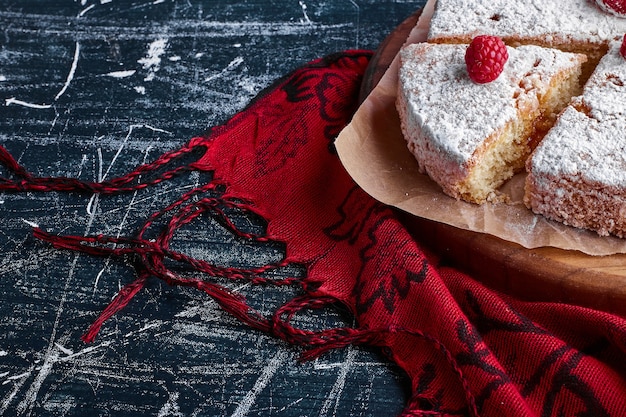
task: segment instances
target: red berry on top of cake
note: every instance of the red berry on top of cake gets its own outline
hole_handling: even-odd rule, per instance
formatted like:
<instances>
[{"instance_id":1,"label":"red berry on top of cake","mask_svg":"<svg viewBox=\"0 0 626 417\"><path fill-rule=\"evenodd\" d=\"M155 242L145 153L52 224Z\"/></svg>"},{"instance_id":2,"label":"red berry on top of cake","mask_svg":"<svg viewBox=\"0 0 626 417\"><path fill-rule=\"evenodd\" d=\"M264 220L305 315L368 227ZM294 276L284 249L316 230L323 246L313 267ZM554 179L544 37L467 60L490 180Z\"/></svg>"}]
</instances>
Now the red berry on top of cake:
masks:
<instances>
[{"instance_id":1,"label":"red berry on top of cake","mask_svg":"<svg viewBox=\"0 0 626 417\"><path fill-rule=\"evenodd\" d=\"M481 84L493 81L500 75L508 58L508 51L503 41L499 37L484 35L475 37L466 50L465 55L465 60L469 76L472 81Z\"/></svg>"}]
</instances>

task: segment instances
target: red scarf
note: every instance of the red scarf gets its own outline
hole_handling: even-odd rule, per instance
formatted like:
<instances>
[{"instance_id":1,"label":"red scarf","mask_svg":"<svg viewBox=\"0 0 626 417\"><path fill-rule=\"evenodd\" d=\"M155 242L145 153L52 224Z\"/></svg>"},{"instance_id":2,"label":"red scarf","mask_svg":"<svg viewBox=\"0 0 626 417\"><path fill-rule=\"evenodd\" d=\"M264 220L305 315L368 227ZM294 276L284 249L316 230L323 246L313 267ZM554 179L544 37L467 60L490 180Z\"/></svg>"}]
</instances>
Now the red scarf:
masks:
<instances>
[{"instance_id":1,"label":"red scarf","mask_svg":"<svg viewBox=\"0 0 626 417\"><path fill-rule=\"evenodd\" d=\"M626 321L619 316L566 304L521 302L488 289L467 275L438 264L438 258L424 251L401 224L392 209L372 199L353 182L343 168L333 148L333 141L356 109L360 82L371 53L352 51L313 62L281 80L223 126L217 127L208 136L195 138L183 148L170 153L124 177L103 183L87 183L71 179L34 177L1 147L0 160L11 173L11 178L0 178L1 191L67 191L111 194L144 188L189 170L213 171L214 180L150 217L136 235L129 238L54 236L35 228L35 235L59 248L77 250L99 256L135 255L138 277L124 288L85 334L85 341L92 341L105 320L123 308L149 279L162 279L170 284L197 288L215 299L223 308L253 328L306 348L302 359L309 359L332 349L354 344L377 346L410 375L412 394L403 416L567 416L594 417L626 415ZM278 264L243 270L215 266L170 249L169 244L176 230L206 212L218 216L234 233L244 239L282 241L286 246L286 258ZM304 294L281 307L273 317L264 317L247 305L244 298L202 277L201 273L267 285L301 285ZM292 327L290 320L303 310L326 307L340 301L353 312L358 326L313 332ZM224 212L230 206L258 214L269 222L266 234L259 236L238 231ZM307 265L307 278L272 281L263 273L291 262ZM198 278L183 277L165 265L164 259L176 260L199 271ZM143 236L161 218L169 219L156 241ZM201 157L189 165L176 166L179 156L199 151ZM219 187L226 190L220 197L208 197L204 194ZM152 179L138 185L136 180L151 175Z\"/></svg>"}]
</instances>

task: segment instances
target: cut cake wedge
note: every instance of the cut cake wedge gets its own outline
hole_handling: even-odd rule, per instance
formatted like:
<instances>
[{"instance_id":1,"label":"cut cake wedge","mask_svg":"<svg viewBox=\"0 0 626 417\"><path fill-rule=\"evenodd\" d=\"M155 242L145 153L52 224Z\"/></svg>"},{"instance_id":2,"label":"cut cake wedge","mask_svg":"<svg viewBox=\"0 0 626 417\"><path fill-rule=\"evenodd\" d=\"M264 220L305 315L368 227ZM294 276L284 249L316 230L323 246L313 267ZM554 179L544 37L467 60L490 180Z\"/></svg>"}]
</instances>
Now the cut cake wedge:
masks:
<instances>
[{"instance_id":1,"label":"cut cake wedge","mask_svg":"<svg viewBox=\"0 0 626 417\"><path fill-rule=\"evenodd\" d=\"M534 212L575 227L594 230L599 234L626 237L626 59L619 53L620 43L615 41L585 86L582 96L575 99L562 114L552 130L546 136L527 163L527 171L525 203Z\"/></svg>"},{"instance_id":2,"label":"cut cake wedge","mask_svg":"<svg viewBox=\"0 0 626 417\"><path fill-rule=\"evenodd\" d=\"M417 159L420 169L440 185L445 193L455 198L475 203L501 200L502 196L495 190L524 167L526 160L536 145L552 125L558 114L580 90L581 65L586 61L586 56L537 46L508 47L509 58L502 73L495 81L487 84L476 84L469 79L464 60L466 45L419 43L405 46L400 53L400 67L396 107L400 115L401 127L409 149Z\"/></svg>"}]
</instances>

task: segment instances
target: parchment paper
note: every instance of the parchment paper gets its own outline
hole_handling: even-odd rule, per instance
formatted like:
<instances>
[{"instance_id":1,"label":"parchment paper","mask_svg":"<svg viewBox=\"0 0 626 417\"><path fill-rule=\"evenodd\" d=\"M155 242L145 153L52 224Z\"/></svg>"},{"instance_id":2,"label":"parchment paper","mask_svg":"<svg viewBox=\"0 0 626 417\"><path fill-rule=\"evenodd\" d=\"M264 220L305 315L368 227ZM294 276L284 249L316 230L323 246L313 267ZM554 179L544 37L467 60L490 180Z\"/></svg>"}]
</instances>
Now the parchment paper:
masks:
<instances>
[{"instance_id":1,"label":"parchment paper","mask_svg":"<svg viewBox=\"0 0 626 417\"><path fill-rule=\"evenodd\" d=\"M511 203L505 203L476 205L454 199L445 195L437 184L418 172L417 163L408 150L400 128L399 116L395 108L396 91L398 79L398 57L396 57L379 83L362 104L351 122L341 133L336 142L339 157L350 175L368 194L382 202L406 211L416 216L440 222L463 229L490 234L511 242L515 242L527 248L554 247L569 250L577 250L587 254L596 256L626 253L626 240L613 237L600 237L594 232L581 230L548 220L529 211L523 203L524 174L519 174L504 185L501 190L511 197ZM425 42L434 1L430 0L426 5L418 23L407 39L406 43Z\"/></svg>"}]
</instances>

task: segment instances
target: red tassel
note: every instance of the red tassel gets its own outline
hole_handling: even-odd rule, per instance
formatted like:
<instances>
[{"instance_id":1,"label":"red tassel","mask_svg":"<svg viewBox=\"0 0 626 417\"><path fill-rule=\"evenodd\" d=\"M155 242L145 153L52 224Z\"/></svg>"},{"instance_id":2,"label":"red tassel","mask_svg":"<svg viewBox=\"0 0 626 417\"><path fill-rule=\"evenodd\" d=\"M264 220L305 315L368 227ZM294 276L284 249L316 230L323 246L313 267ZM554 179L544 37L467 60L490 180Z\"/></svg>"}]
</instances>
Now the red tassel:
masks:
<instances>
[{"instance_id":1,"label":"red tassel","mask_svg":"<svg viewBox=\"0 0 626 417\"><path fill-rule=\"evenodd\" d=\"M12 172L16 175L23 178L30 178L31 176L24 167L22 167L4 147L0 146L0 162L8 168ZM4 181L8 180L2 179Z\"/></svg>"},{"instance_id":2,"label":"red tassel","mask_svg":"<svg viewBox=\"0 0 626 417\"><path fill-rule=\"evenodd\" d=\"M115 194L140 190L155 185L172 178L182 173L194 170L190 165L186 164L169 170L146 182L128 185L141 176L158 170L172 161L205 146L198 145L192 146L188 145L163 155L151 163L141 165L127 175L106 182L88 182L66 177L35 177L16 161L4 147L0 146L0 162L13 174L22 179L16 180L0 177L0 190L4 191L23 192L27 191L34 192L85 192L103 194Z\"/></svg>"},{"instance_id":3,"label":"red tassel","mask_svg":"<svg viewBox=\"0 0 626 417\"><path fill-rule=\"evenodd\" d=\"M118 293L110 304L103 310L99 316L91 325L86 333L80 338L86 343L90 343L94 341L102 326L108 319L128 305L132 298L144 287L149 274L145 273L139 276L136 280L122 288Z\"/></svg>"}]
</instances>

